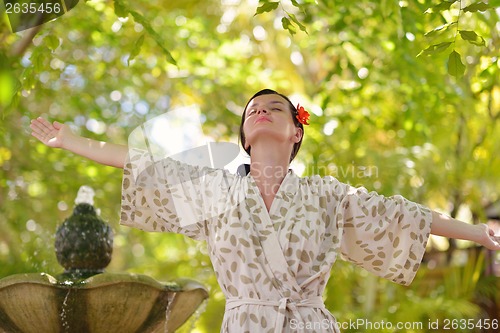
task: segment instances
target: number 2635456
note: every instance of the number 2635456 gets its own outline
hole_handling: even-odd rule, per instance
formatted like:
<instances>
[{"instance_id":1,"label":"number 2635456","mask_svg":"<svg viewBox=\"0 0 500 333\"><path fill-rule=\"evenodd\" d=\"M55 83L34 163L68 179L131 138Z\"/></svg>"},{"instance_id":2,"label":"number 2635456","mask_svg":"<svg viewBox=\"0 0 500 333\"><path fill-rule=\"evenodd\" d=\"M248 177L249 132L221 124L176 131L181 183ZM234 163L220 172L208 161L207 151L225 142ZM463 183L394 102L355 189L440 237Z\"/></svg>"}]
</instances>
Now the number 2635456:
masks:
<instances>
[{"instance_id":1,"label":"number 2635456","mask_svg":"<svg viewBox=\"0 0 500 333\"><path fill-rule=\"evenodd\" d=\"M49 14L53 13L58 14L63 11L62 7L60 3L17 3L11 4L13 3L5 3L6 13L9 14L29 14L27 13L36 14Z\"/></svg>"}]
</instances>

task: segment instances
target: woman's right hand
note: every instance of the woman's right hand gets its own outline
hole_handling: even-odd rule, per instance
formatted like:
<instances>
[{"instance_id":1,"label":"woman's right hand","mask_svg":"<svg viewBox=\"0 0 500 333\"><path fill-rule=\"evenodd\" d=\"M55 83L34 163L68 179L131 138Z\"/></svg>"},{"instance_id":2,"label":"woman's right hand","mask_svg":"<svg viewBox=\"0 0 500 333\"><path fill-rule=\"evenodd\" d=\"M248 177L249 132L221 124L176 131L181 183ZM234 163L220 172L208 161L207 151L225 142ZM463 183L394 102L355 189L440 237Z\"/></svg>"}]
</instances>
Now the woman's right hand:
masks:
<instances>
[{"instance_id":1,"label":"woman's right hand","mask_svg":"<svg viewBox=\"0 0 500 333\"><path fill-rule=\"evenodd\" d=\"M49 147L56 148L62 148L65 141L69 137L74 135L69 126L60 123L56 121L52 123L41 117L36 118L31 121L30 127L33 133L30 134Z\"/></svg>"},{"instance_id":2,"label":"woman's right hand","mask_svg":"<svg viewBox=\"0 0 500 333\"><path fill-rule=\"evenodd\" d=\"M56 121L52 123L40 117L31 121L30 127L32 131L31 135L49 147L56 148L62 148L69 151L102 164L123 169L128 152L128 147L125 145L120 145L94 140L77 135L72 132L69 126Z\"/></svg>"}]
</instances>

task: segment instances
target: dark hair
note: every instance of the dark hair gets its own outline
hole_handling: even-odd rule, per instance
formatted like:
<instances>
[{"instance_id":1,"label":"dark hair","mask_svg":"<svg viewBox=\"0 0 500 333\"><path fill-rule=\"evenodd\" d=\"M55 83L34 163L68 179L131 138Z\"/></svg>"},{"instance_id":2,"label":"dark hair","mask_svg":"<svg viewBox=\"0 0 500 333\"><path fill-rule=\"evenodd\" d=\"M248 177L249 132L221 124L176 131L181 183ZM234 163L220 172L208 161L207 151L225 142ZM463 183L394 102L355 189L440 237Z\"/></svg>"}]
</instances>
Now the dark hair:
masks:
<instances>
[{"instance_id":1,"label":"dark hair","mask_svg":"<svg viewBox=\"0 0 500 333\"><path fill-rule=\"evenodd\" d=\"M258 92L251 97L248 101L243 111L241 120L240 129L240 141L243 148L250 156L251 147L245 148L245 141L246 143L243 127L245 119L246 110L250 102L255 98L262 95L276 95L280 96L285 99L288 103L292 118L294 122L295 126L301 128L304 134L304 129L303 124L299 122L296 116L298 113L297 108L293 104L288 97L282 94L270 89L263 89ZM294 159L298 152L300 148L302 142L303 134L300 141L294 144L291 155L290 162Z\"/></svg>"}]
</instances>

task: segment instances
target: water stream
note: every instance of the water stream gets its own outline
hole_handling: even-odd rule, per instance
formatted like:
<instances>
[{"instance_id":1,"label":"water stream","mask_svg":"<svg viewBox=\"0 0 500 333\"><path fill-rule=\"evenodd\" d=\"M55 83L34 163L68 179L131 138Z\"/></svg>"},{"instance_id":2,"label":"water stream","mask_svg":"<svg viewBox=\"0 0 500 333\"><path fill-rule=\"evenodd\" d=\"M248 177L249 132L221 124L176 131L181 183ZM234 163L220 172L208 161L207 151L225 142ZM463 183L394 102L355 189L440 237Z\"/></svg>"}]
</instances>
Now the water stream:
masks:
<instances>
[{"instance_id":1,"label":"water stream","mask_svg":"<svg viewBox=\"0 0 500 333\"><path fill-rule=\"evenodd\" d=\"M72 289L68 289L61 308L61 312L60 315L62 326L64 330L64 332L69 333L70 333L70 329L69 324L67 319L67 315L68 301L71 290Z\"/></svg>"}]
</instances>

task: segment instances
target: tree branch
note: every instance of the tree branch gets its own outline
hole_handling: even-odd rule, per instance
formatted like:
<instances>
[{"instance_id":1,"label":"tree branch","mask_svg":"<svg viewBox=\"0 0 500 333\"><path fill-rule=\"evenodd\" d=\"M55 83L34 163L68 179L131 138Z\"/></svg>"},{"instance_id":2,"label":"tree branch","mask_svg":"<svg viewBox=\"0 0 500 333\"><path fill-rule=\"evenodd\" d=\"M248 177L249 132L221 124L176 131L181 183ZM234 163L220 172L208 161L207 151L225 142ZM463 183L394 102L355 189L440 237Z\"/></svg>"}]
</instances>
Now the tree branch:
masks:
<instances>
[{"instance_id":1,"label":"tree branch","mask_svg":"<svg viewBox=\"0 0 500 333\"><path fill-rule=\"evenodd\" d=\"M22 57L30 45L32 41L36 35L40 30L42 26L41 24L39 25L29 29L25 30L25 33L20 41L19 41L12 47L12 51L10 55L12 57Z\"/></svg>"}]
</instances>

